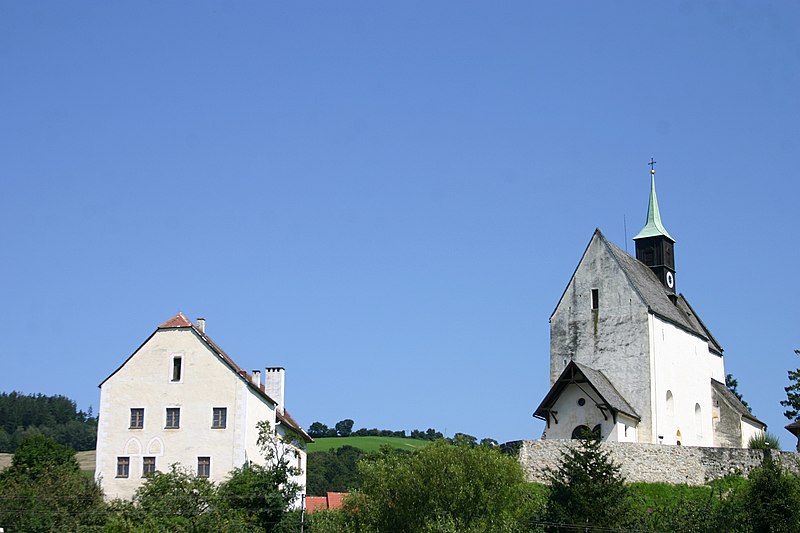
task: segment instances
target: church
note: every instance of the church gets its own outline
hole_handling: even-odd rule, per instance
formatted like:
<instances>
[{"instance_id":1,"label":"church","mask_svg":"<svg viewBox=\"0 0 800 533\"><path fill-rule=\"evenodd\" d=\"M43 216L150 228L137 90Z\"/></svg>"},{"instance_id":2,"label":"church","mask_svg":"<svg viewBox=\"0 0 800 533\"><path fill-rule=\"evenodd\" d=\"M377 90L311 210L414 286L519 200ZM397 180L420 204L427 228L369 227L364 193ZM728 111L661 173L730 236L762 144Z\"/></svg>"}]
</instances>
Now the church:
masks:
<instances>
[{"instance_id":1,"label":"church","mask_svg":"<svg viewBox=\"0 0 800 533\"><path fill-rule=\"evenodd\" d=\"M545 421L544 439L570 439L590 430L606 441L713 447L744 448L751 437L765 431L766 427L726 388L723 349L684 296L676 290L675 241L662 223L656 194L655 171L651 161L651 185L646 224L635 237L635 258L609 241L597 228L550 318L550 389L533 415Z\"/></svg>"}]
</instances>

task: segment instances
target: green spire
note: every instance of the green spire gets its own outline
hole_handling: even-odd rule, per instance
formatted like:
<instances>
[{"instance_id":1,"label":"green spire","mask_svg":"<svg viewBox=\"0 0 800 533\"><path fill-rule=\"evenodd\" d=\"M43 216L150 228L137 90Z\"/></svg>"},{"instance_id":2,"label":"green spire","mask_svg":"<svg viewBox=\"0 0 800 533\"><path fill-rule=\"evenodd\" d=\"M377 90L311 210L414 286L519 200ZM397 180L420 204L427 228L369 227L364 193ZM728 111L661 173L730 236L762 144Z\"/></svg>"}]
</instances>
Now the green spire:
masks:
<instances>
[{"instance_id":1,"label":"green spire","mask_svg":"<svg viewBox=\"0 0 800 533\"><path fill-rule=\"evenodd\" d=\"M634 240L644 238L662 235L675 242L675 241L667 231L661 221L660 213L657 200L655 182L655 170L651 168L651 189L646 224L642 230L633 238Z\"/></svg>"}]
</instances>

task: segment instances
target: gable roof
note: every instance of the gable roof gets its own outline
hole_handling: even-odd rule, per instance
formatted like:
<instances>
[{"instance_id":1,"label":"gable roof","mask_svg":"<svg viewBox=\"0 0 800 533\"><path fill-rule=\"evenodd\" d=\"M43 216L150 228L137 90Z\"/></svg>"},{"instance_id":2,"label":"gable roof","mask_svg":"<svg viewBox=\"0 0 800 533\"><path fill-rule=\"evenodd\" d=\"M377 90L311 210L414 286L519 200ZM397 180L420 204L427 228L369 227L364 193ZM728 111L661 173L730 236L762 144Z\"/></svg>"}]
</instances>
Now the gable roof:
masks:
<instances>
[{"instance_id":1,"label":"gable roof","mask_svg":"<svg viewBox=\"0 0 800 533\"><path fill-rule=\"evenodd\" d=\"M712 378L711 379L711 386L718 394L722 396L727 403L744 418L746 418L761 425L766 429L766 424L765 424L754 416L750 411L728 387L723 383Z\"/></svg>"},{"instance_id":2,"label":"gable roof","mask_svg":"<svg viewBox=\"0 0 800 533\"><path fill-rule=\"evenodd\" d=\"M98 386L101 386L124 366L159 330L176 329L190 329L222 360L225 365L239 377L254 392L274 405L279 405L265 392L263 384L257 385L253 383L251 375L233 361L234 360L181 312L163 323L115 370ZM276 409L276 418L300 436L306 442L313 442L313 440L305 431L289 414L286 410Z\"/></svg>"},{"instance_id":3,"label":"gable roof","mask_svg":"<svg viewBox=\"0 0 800 533\"><path fill-rule=\"evenodd\" d=\"M722 355L723 349L697 315L682 294L678 294L673 301L664 286L650 268L609 241L605 237L598 227L594 233L570 280L574 277L593 241L597 238L613 257L633 289L647 307L650 312L682 329L691 333L707 341L710 350L718 355ZM556 307L560 304L569 286L568 282Z\"/></svg>"},{"instance_id":4,"label":"gable roof","mask_svg":"<svg viewBox=\"0 0 800 533\"><path fill-rule=\"evenodd\" d=\"M570 384L574 384L580 387L585 384L591 387L599 397L600 401L595 403L600 410L608 409L615 415L620 412L638 420L642 419L618 391L607 377L600 371L574 361L570 361L534 413L534 417L546 419L564 389Z\"/></svg>"}]
</instances>

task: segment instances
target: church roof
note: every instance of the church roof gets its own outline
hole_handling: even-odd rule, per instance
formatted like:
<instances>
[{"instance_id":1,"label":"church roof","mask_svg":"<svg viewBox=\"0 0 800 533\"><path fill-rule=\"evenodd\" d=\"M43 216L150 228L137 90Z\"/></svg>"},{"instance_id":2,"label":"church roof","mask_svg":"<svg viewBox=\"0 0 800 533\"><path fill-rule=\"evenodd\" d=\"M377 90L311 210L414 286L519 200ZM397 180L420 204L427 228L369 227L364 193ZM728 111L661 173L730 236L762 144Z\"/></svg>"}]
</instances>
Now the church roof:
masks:
<instances>
[{"instance_id":1,"label":"church roof","mask_svg":"<svg viewBox=\"0 0 800 533\"><path fill-rule=\"evenodd\" d=\"M766 424L757 419L733 392L723 383L712 378L711 383L712 388L725 399L727 403L743 417L755 422L765 427L766 429Z\"/></svg>"},{"instance_id":2,"label":"church roof","mask_svg":"<svg viewBox=\"0 0 800 533\"><path fill-rule=\"evenodd\" d=\"M647 217L646 224L643 228L633 239L639 239L656 236L664 236L675 242L664 226L661 220L656 193L655 182L655 171L651 171L651 189Z\"/></svg>"},{"instance_id":3,"label":"church roof","mask_svg":"<svg viewBox=\"0 0 800 533\"><path fill-rule=\"evenodd\" d=\"M598 228L595 233L607 247L642 300L652 313L708 341L710 349L721 356L723 349L700 319L682 294L675 296L674 303L667 290L650 268L615 245L607 240Z\"/></svg>"},{"instance_id":4,"label":"church roof","mask_svg":"<svg viewBox=\"0 0 800 533\"><path fill-rule=\"evenodd\" d=\"M600 398L594 399L598 409L608 409L614 413L621 412L638 420L642 419L618 391L607 377L600 371L571 360L534 413L535 417L545 419L565 387L571 384L582 385L589 385Z\"/></svg>"}]
</instances>

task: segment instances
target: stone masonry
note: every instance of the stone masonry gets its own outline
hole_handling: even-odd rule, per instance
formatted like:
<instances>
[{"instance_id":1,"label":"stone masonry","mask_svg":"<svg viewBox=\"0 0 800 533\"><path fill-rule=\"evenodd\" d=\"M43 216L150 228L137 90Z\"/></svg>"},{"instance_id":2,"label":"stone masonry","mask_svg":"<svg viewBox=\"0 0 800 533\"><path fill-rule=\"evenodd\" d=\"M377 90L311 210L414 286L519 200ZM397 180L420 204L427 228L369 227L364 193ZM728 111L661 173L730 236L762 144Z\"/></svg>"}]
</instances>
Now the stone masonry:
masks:
<instances>
[{"instance_id":1,"label":"stone masonry","mask_svg":"<svg viewBox=\"0 0 800 533\"><path fill-rule=\"evenodd\" d=\"M760 465L764 457L765 451L735 448L696 447L617 442L603 442L603 449L609 452L611 459L621 466L621 472L627 482L660 482L672 484L702 485L712 480L736 473L747 475L751 469ZM555 440L523 441L519 453L519 460L529 482L546 483L546 469L556 467L566 446L574 445L575 441ZM795 474L800 474L800 454L793 452L772 452L776 460Z\"/></svg>"}]
</instances>

